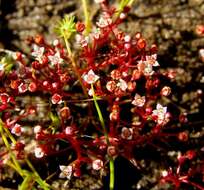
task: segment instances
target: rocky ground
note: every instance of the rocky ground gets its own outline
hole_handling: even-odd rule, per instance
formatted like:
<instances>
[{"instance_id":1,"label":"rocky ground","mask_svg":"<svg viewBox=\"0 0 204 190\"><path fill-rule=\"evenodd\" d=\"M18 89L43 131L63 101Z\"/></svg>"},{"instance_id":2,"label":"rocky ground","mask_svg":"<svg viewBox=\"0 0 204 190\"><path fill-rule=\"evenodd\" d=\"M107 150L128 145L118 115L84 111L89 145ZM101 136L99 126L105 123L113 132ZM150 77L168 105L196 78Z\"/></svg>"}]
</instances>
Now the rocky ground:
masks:
<instances>
[{"instance_id":1,"label":"rocky ground","mask_svg":"<svg viewBox=\"0 0 204 190\"><path fill-rule=\"evenodd\" d=\"M127 18L127 22L121 26L131 33L141 32L145 38L149 40L149 44L154 43L158 45L159 53L159 61L163 70L170 69L178 71L176 79L169 85L174 89L170 101L174 107L178 107L189 113L190 138L189 146L201 149L204 145L200 140L204 135L204 122L202 114L204 113L203 96L201 92L204 88L204 84L201 79L204 74L204 63L199 59L198 50L204 46L204 37L198 37L195 33L196 25L203 24L204 12L204 0L135 0L135 4ZM26 54L30 51L24 40L28 37L39 33L43 34L49 41L55 38L54 28L57 21L65 14L75 14L79 20L83 18L81 2L76 0L1 0L0 17L0 48L22 51ZM144 150L144 160L139 160L144 166L148 165L145 174L139 175L137 173L135 178L124 179L126 189L148 189L155 190L160 187L154 186L159 171L151 168L158 168L160 164L157 159L144 161L150 155L146 155ZM89 176L85 175L80 179L76 179L75 181L68 184L65 189L81 189L94 190L102 188L103 181L95 174L90 174ZM121 176L119 175L119 179L123 180L124 172L139 172L131 166L121 159L119 163L125 163L129 168L122 168ZM98 17L99 8L92 2L90 5L91 14L93 21ZM63 181L54 181L52 186L56 189L63 189ZM0 174L0 189L6 189L4 185L10 182L2 183Z\"/></svg>"}]
</instances>

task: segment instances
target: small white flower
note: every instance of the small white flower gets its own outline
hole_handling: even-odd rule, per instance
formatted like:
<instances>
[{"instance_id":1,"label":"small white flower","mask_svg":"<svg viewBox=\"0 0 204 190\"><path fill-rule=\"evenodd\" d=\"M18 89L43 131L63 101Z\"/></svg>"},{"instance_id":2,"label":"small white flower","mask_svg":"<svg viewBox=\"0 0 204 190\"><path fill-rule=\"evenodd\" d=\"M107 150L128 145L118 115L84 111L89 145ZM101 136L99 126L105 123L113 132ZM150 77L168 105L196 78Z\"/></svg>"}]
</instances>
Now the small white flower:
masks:
<instances>
[{"instance_id":1,"label":"small white flower","mask_svg":"<svg viewBox=\"0 0 204 190\"><path fill-rule=\"evenodd\" d=\"M93 70L90 70L87 74L82 76L83 80L89 84L92 84L96 82L99 78L99 76L95 74Z\"/></svg>"},{"instance_id":2,"label":"small white flower","mask_svg":"<svg viewBox=\"0 0 204 190\"><path fill-rule=\"evenodd\" d=\"M166 119L167 113L167 107L163 107L161 104L157 104L156 109L157 110L153 110L152 116L157 116L157 123L160 124L164 123Z\"/></svg>"},{"instance_id":3,"label":"small white flower","mask_svg":"<svg viewBox=\"0 0 204 190\"><path fill-rule=\"evenodd\" d=\"M132 140L133 136L133 129L131 128L123 127L121 133L121 138L128 140Z\"/></svg>"},{"instance_id":4,"label":"small white flower","mask_svg":"<svg viewBox=\"0 0 204 190\"><path fill-rule=\"evenodd\" d=\"M84 39L83 36L80 42L82 47L87 47L91 40L89 36L86 36Z\"/></svg>"},{"instance_id":5,"label":"small white flower","mask_svg":"<svg viewBox=\"0 0 204 190\"><path fill-rule=\"evenodd\" d=\"M126 14L122 12L119 17L119 18L123 20L124 19L125 19L127 15Z\"/></svg>"},{"instance_id":6,"label":"small white flower","mask_svg":"<svg viewBox=\"0 0 204 190\"><path fill-rule=\"evenodd\" d=\"M133 101L132 100L132 104L139 107L143 107L145 103L146 99L145 101L145 96L141 96L138 94L136 94Z\"/></svg>"},{"instance_id":7,"label":"small white flower","mask_svg":"<svg viewBox=\"0 0 204 190\"><path fill-rule=\"evenodd\" d=\"M199 55L202 61L204 62L204 49L200 49L199 51Z\"/></svg>"},{"instance_id":8,"label":"small white flower","mask_svg":"<svg viewBox=\"0 0 204 190\"><path fill-rule=\"evenodd\" d=\"M167 86L164 86L161 91L160 94L164 96L168 96L171 92L171 88Z\"/></svg>"},{"instance_id":9,"label":"small white flower","mask_svg":"<svg viewBox=\"0 0 204 190\"><path fill-rule=\"evenodd\" d=\"M161 173L162 176L165 177L168 175L168 171L164 170L162 170Z\"/></svg>"},{"instance_id":10,"label":"small white flower","mask_svg":"<svg viewBox=\"0 0 204 190\"><path fill-rule=\"evenodd\" d=\"M92 164L92 168L95 170L100 170L103 166L103 161L99 159L97 159L93 161Z\"/></svg>"},{"instance_id":11,"label":"small white flower","mask_svg":"<svg viewBox=\"0 0 204 190\"><path fill-rule=\"evenodd\" d=\"M113 92L115 90L116 86L116 85L115 81L111 81L113 80L109 81L108 81L106 85L107 90L111 92Z\"/></svg>"},{"instance_id":12,"label":"small white flower","mask_svg":"<svg viewBox=\"0 0 204 190\"><path fill-rule=\"evenodd\" d=\"M36 147L34 151L35 157L38 158L42 158L43 157L45 153L43 151L41 147Z\"/></svg>"},{"instance_id":13,"label":"small white flower","mask_svg":"<svg viewBox=\"0 0 204 190\"><path fill-rule=\"evenodd\" d=\"M202 57L204 57L204 49L200 49L199 51L199 55Z\"/></svg>"},{"instance_id":14,"label":"small white flower","mask_svg":"<svg viewBox=\"0 0 204 190\"><path fill-rule=\"evenodd\" d=\"M202 76L200 80L200 83L204 83L204 76Z\"/></svg>"},{"instance_id":15,"label":"small white flower","mask_svg":"<svg viewBox=\"0 0 204 190\"><path fill-rule=\"evenodd\" d=\"M23 83L21 83L18 87L19 94L20 93L25 93L27 90L27 85Z\"/></svg>"},{"instance_id":16,"label":"small white flower","mask_svg":"<svg viewBox=\"0 0 204 190\"><path fill-rule=\"evenodd\" d=\"M11 133L17 135L15 136L20 136L23 130L22 129L21 125L20 125L16 123L12 128Z\"/></svg>"},{"instance_id":17,"label":"small white flower","mask_svg":"<svg viewBox=\"0 0 204 190\"><path fill-rule=\"evenodd\" d=\"M154 73L152 65L146 62L144 62L145 67L144 68L143 72L145 76L150 76L154 74Z\"/></svg>"},{"instance_id":18,"label":"small white flower","mask_svg":"<svg viewBox=\"0 0 204 190\"><path fill-rule=\"evenodd\" d=\"M104 28L110 25L112 22L111 18L107 18L101 17L97 23L96 21L96 25L101 28Z\"/></svg>"},{"instance_id":19,"label":"small white flower","mask_svg":"<svg viewBox=\"0 0 204 190\"><path fill-rule=\"evenodd\" d=\"M45 49L44 47L40 47L35 44L33 46L33 52L31 54L34 58L35 56L35 59L41 63L42 63L43 56Z\"/></svg>"},{"instance_id":20,"label":"small white flower","mask_svg":"<svg viewBox=\"0 0 204 190\"><path fill-rule=\"evenodd\" d=\"M116 86L120 88L122 91L126 91L126 90L128 87L127 83L125 83L127 82L122 79L119 79L119 81Z\"/></svg>"},{"instance_id":21,"label":"small white flower","mask_svg":"<svg viewBox=\"0 0 204 190\"><path fill-rule=\"evenodd\" d=\"M73 171L73 167L69 165L68 166L62 165L59 166L59 167L61 171L61 173L59 175L60 178L65 178L70 179L72 175Z\"/></svg>"},{"instance_id":22,"label":"small white flower","mask_svg":"<svg viewBox=\"0 0 204 190\"><path fill-rule=\"evenodd\" d=\"M153 66L156 66L154 67L159 66L159 64L157 60L157 54L152 54L154 55L146 56L146 62L147 62Z\"/></svg>"},{"instance_id":23,"label":"small white flower","mask_svg":"<svg viewBox=\"0 0 204 190\"><path fill-rule=\"evenodd\" d=\"M69 126L65 128L65 134L70 135L72 135L74 132L73 128L70 126Z\"/></svg>"},{"instance_id":24,"label":"small white flower","mask_svg":"<svg viewBox=\"0 0 204 190\"><path fill-rule=\"evenodd\" d=\"M93 96L93 90L91 89L89 89L88 94L89 96Z\"/></svg>"},{"instance_id":25,"label":"small white flower","mask_svg":"<svg viewBox=\"0 0 204 190\"><path fill-rule=\"evenodd\" d=\"M61 104L62 102L62 96L56 93L51 97L51 100L52 104Z\"/></svg>"},{"instance_id":26,"label":"small white flower","mask_svg":"<svg viewBox=\"0 0 204 190\"><path fill-rule=\"evenodd\" d=\"M36 135L38 133L41 132L42 128L40 125L36 125L33 130Z\"/></svg>"},{"instance_id":27,"label":"small white flower","mask_svg":"<svg viewBox=\"0 0 204 190\"><path fill-rule=\"evenodd\" d=\"M125 43L126 42L130 42L131 38L129 35L126 35L124 38Z\"/></svg>"},{"instance_id":28,"label":"small white flower","mask_svg":"<svg viewBox=\"0 0 204 190\"><path fill-rule=\"evenodd\" d=\"M63 60L60 56L60 54L61 53L57 52L52 56L50 56L52 55L48 56L48 58L52 65L60 64L64 61Z\"/></svg>"},{"instance_id":29,"label":"small white flower","mask_svg":"<svg viewBox=\"0 0 204 190\"><path fill-rule=\"evenodd\" d=\"M53 45L56 46L59 44L59 40L55 39L53 42Z\"/></svg>"},{"instance_id":30,"label":"small white flower","mask_svg":"<svg viewBox=\"0 0 204 190\"><path fill-rule=\"evenodd\" d=\"M0 71L4 71L4 64L2 63L0 63Z\"/></svg>"},{"instance_id":31,"label":"small white flower","mask_svg":"<svg viewBox=\"0 0 204 190\"><path fill-rule=\"evenodd\" d=\"M105 2L105 0L95 0L95 3L101 3Z\"/></svg>"}]
</instances>

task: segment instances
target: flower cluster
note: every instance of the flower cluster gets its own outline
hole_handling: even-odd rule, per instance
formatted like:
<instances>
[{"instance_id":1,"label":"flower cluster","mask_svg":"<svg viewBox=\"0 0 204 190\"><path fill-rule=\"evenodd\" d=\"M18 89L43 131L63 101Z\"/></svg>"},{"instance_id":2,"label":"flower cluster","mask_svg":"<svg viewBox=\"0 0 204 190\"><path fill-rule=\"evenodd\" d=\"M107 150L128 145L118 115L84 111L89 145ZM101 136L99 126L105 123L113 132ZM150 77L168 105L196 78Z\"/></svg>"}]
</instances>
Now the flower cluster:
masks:
<instances>
[{"instance_id":1,"label":"flower cluster","mask_svg":"<svg viewBox=\"0 0 204 190\"><path fill-rule=\"evenodd\" d=\"M18 53L13 57L14 67L10 69L8 73L4 73L0 76L3 82L0 93L0 101L1 121L4 125L15 137L17 142L25 135L29 135L35 143L31 153L37 160L54 155L60 160L61 154L65 157L70 157L66 163L62 159L58 169L59 177L69 179L73 176L81 176L81 166L85 164L89 168L96 170L107 170L106 162L121 156L135 164L134 147L142 147L146 144L153 144L154 140L168 142L166 129L170 128L171 115L167 106L168 102L164 99L171 95L171 87L160 84L160 78L164 77L162 73L158 72L159 62L157 58L157 46L154 44L148 47L145 39L137 32L131 36L121 30L118 26L125 20L128 8L126 6L117 17L117 11L104 1L98 1L102 8L102 14L96 23L94 29L87 35L84 30L85 26L82 22L74 23L74 18L70 22L67 17L61 24L61 26L67 25L61 32L69 29L77 34L77 42L80 48L77 59L71 53L71 49L66 50L60 41L56 40L50 44L45 41L43 37L39 35L28 40L31 46L31 60L27 62L23 55ZM25 103L24 99L27 95L40 98L39 102L32 102ZM176 177L170 172L163 172L162 174L166 181L170 181ZM164 76L175 77L168 71ZM28 142L25 146L25 152L30 145ZM68 30L67 39L72 37ZM29 129L25 121L30 122ZM42 104L43 109L39 108L38 104ZM0 71L5 68L1 65ZM41 119L34 120L40 116ZM204 54L201 49L200 54ZM179 139L180 135L175 135Z\"/></svg>"}]
</instances>

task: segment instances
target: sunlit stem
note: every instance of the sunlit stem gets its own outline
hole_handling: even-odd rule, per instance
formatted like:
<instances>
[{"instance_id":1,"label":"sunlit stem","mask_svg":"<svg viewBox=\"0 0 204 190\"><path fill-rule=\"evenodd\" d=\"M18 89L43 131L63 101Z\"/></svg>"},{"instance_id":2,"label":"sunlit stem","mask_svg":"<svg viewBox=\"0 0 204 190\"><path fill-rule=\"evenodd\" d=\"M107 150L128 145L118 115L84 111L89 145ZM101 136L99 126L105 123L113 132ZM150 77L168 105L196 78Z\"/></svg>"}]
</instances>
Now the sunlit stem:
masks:
<instances>
[{"instance_id":1,"label":"sunlit stem","mask_svg":"<svg viewBox=\"0 0 204 190\"><path fill-rule=\"evenodd\" d=\"M97 96L95 94L94 88L93 84L91 84L91 88L93 95L94 104L96 108L98 114L99 120L103 129L105 138L106 140L107 145L110 145L108 134L105 124L102 113L100 109L99 105L97 101ZM109 158L110 162L109 160L110 174L110 179L109 186L110 190L113 190L114 188L114 177L115 179L114 170L114 160L110 155Z\"/></svg>"},{"instance_id":2,"label":"sunlit stem","mask_svg":"<svg viewBox=\"0 0 204 190\"><path fill-rule=\"evenodd\" d=\"M7 139L7 138L4 133L4 130L3 125L1 120L0 122L0 131L2 139L5 145L7 150L9 153L14 164L13 166L19 174L23 177L23 172L20 166L20 165L16 159L14 154L12 153L10 144L9 143Z\"/></svg>"},{"instance_id":3,"label":"sunlit stem","mask_svg":"<svg viewBox=\"0 0 204 190\"><path fill-rule=\"evenodd\" d=\"M77 66L72 53L71 49L69 45L69 43L66 37L64 36L63 36L66 47L70 60L71 60L72 68L75 73L76 74L80 84L82 88L83 92L86 96L87 98L88 96L88 94L84 85L83 84L81 77L77 69Z\"/></svg>"},{"instance_id":4,"label":"sunlit stem","mask_svg":"<svg viewBox=\"0 0 204 190\"><path fill-rule=\"evenodd\" d=\"M121 0L119 4L118 9L115 15L116 17L116 18L120 15L124 8L124 7L129 6L127 7L131 7L135 0Z\"/></svg>"},{"instance_id":5,"label":"sunlit stem","mask_svg":"<svg viewBox=\"0 0 204 190\"><path fill-rule=\"evenodd\" d=\"M82 0L83 9L84 13L85 21L85 33L86 35L90 33L91 29L90 12L89 14L88 8L88 4L87 0Z\"/></svg>"},{"instance_id":6,"label":"sunlit stem","mask_svg":"<svg viewBox=\"0 0 204 190\"><path fill-rule=\"evenodd\" d=\"M7 164L8 165L18 172L22 177L24 179L25 179L27 175L26 170L23 170L20 165L14 154L13 154L11 150L11 146L8 141L7 138L4 133L5 132L13 144L16 144L16 140L15 139L10 132L6 127L3 127L3 123L0 119L0 131L2 139L10 155L13 162L13 163L8 161ZM32 165L30 161L26 158L26 162L30 168L33 172L33 173L37 179L36 180L39 185L45 190L49 190L48 186L50 186L45 182L43 181L35 169Z\"/></svg>"}]
</instances>

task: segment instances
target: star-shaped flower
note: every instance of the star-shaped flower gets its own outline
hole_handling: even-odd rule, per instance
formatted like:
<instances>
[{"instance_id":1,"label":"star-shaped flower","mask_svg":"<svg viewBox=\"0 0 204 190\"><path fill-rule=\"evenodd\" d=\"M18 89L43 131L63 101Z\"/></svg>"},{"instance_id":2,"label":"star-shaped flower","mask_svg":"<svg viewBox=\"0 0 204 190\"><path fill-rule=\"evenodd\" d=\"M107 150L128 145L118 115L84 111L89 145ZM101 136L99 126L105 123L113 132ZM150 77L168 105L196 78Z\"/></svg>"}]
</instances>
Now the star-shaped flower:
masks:
<instances>
[{"instance_id":1,"label":"star-shaped flower","mask_svg":"<svg viewBox=\"0 0 204 190\"><path fill-rule=\"evenodd\" d=\"M121 133L121 138L128 140L132 140L133 136L133 129L131 128L123 127Z\"/></svg>"},{"instance_id":2,"label":"star-shaped flower","mask_svg":"<svg viewBox=\"0 0 204 190\"><path fill-rule=\"evenodd\" d=\"M41 147L36 147L34 150L35 157L38 158L42 158L44 155L45 154Z\"/></svg>"},{"instance_id":3,"label":"star-shaped flower","mask_svg":"<svg viewBox=\"0 0 204 190\"><path fill-rule=\"evenodd\" d=\"M153 66L159 66L159 64L157 60L157 54L152 54L154 55L146 56L146 62L147 62Z\"/></svg>"},{"instance_id":4,"label":"star-shaped flower","mask_svg":"<svg viewBox=\"0 0 204 190\"><path fill-rule=\"evenodd\" d=\"M40 47L35 44L33 46L33 52L31 54L34 58L35 56L35 59L41 63L42 63L43 56L45 49L44 47Z\"/></svg>"},{"instance_id":5,"label":"star-shaped flower","mask_svg":"<svg viewBox=\"0 0 204 190\"><path fill-rule=\"evenodd\" d=\"M93 161L92 164L92 168L95 170L100 170L103 166L103 161L99 159L97 159Z\"/></svg>"},{"instance_id":6,"label":"star-shaped flower","mask_svg":"<svg viewBox=\"0 0 204 190\"><path fill-rule=\"evenodd\" d=\"M161 104L157 104L155 111L154 109L152 115L154 117L156 117L156 120L158 124L162 124L164 121L165 123L165 121L167 114L167 107L163 107Z\"/></svg>"},{"instance_id":7,"label":"star-shaped flower","mask_svg":"<svg viewBox=\"0 0 204 190\"><path fill-rule=\"evenodd\" d=\"M116 86L118 87L123 91L125 91L128 87L127 82L122 79L119 79L119 81Z\"/></svg>"},{"instance_id":8,"label":"star-shaped flower","mask_svg":"<svg viewBox=\"0 0 204 190\"><path fill-rule=\"evenodd\" d=\"M73 167L69 165L68 166L62 165L59 166L59 167L61 171L61 173L59 175L60 178L65 178L70 179L72 175L73 171Z\"/></svg>"},{"instance_id":9,"label":"star-shaped flower","mask_svg":"<svg viewBox=\"0 0 204 190\"><path fill-rule=\"evenodd\" d=\"M17 135L15 136L20 136L23 131L23 128L21 127L22 126L16 123L12 128L11 133Z\"/></svg>"},{"instance_id":10,"label":"star-shaped flower","mask_svg":"<svg viewBox=\"0 0 204 190\"><path fill-rule=\"evenodd\" d=\"M132 100L132 104L139 107L143 107L145 103L146 99L145 101L145 96L141 96L138 94L136 94L133 101Z\"/></svg>"},{"instance_id":11,"label":"star-shaped flower","mask_svg":"<svg viewBox=\"0 0 204 190\"><path fill-rule=\"evenodd\" d=\"M60 56L60 53L58 52L57 52L53 55L48 56L48 58L52 65L60 64L64 61L63 60Z\"/></svg>"},{"instance_id":12,"label":"star-shaped flower","mask_svg":"<svg viewBox=\"0 0 204 190\"><path fill-rule=\"evenodd\" d=\"M100 77L99 76L95 74L93 70L91 70L86 74L82 76L82 77L85 82L89 84L94 84Z\"/></svg>"}]
</instances>

